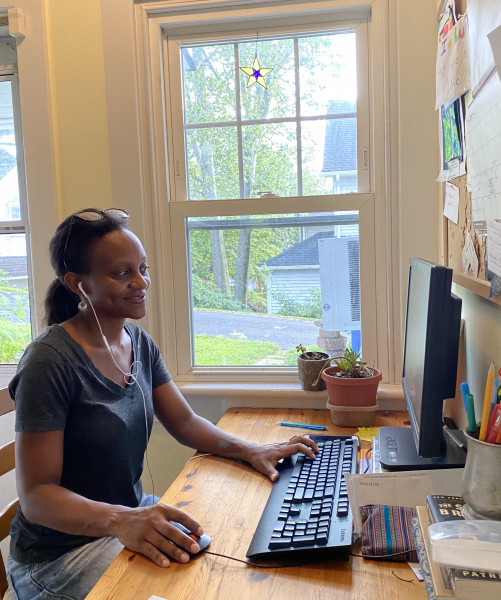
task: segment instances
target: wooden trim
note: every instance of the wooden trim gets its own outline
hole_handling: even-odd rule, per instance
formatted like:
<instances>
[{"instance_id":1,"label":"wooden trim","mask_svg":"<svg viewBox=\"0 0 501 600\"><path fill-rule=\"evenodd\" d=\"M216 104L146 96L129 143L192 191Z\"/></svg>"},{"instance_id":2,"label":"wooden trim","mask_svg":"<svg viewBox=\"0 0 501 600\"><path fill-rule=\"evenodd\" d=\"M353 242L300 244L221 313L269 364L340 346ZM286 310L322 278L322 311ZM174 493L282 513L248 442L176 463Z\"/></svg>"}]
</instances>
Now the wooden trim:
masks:
<instances>
[{"instance_id":1,"label":"wooden trim","mask_svg":"<svg viewBox=\"0 0 501 600\"><path fill-rule=\"evenodd\" d=\"M11 399L7 388L2 388L0 391L0 416L10 412L14 410L15 406L13 400Z\"/></svg>"},{"instance_id":2,"label":"wooden trim","mask_svg":"<svg viewBox=\"0 0 501 600\"><path fill-rule=\"evenodd\" d=\"M453 282L470 290L484 298L496 304L501 305L501 294L493 297L489 297L490 286L490 282L483 280L464 274L454 271L453 276Z\"/></svg>"}]
</instances>

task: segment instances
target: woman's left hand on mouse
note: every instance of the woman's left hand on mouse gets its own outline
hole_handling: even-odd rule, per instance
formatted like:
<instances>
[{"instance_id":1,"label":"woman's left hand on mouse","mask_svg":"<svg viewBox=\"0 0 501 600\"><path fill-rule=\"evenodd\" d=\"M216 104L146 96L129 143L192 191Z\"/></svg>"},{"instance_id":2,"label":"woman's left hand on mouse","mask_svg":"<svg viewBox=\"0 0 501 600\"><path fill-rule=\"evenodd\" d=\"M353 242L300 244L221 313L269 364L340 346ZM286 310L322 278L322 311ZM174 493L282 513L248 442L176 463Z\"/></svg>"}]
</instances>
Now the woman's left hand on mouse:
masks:
<instances>
[{"instance_id":1,"label":"woman's left hand on mouse","mask_svg":"<svg viewBox=\"0 0 501 600\"><path fill-rule=\"evenodd\" d=\"M168 567L172 559L182 563L189 562L189 552L196 553L199 549L198 545L178 528L170 523L174 521L181 523L197 536L204 534L203 529L197 521L179 509L163 504L157 504L152 506L133 508L120 507L111 517L110 528L114 536L129 549L145 555L158 565L164 567Z\"/></svg>"}]
</instances>

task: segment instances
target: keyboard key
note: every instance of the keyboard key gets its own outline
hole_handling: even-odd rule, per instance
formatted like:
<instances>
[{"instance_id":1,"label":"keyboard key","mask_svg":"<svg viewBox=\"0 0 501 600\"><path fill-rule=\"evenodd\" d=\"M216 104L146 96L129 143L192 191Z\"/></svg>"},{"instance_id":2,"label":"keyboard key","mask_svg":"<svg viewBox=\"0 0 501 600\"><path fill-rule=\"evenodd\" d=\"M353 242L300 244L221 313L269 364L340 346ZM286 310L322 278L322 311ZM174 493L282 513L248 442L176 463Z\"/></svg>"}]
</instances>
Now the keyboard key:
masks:
<instances>
[{"instance_id":1,"label":"keyboard key","mask_svg":"<svg viewBox=\"0 0 501 600\"><path fill-rule=\"evenodd\" d=\"M292 539L292 545L295 547L304 547L316 545L315 544L316 539L314 535L309 536L303 535L305 536L294 536Z\"/></svg>"},{"instance_id":2,"label":"keyboard key","mask_svg":"<svg viewBox=\"0 0 501 600\"><path fill-rule=\"evenodd\" d=\"M289 538L283 538L281 539L271 539L268 548L273 549L283 549L290 548L291 546L291 539Z\"/></svg>"}]
</instances>

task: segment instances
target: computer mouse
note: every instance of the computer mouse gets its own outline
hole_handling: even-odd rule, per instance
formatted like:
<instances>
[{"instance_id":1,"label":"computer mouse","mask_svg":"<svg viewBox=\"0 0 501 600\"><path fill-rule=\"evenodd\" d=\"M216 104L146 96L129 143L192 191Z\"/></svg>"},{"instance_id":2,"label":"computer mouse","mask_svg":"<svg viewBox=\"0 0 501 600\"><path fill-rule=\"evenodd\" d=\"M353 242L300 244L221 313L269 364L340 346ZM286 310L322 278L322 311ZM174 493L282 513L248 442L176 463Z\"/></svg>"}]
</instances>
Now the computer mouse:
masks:
<instances>
[{"instance_id":1,"label":"computer mouse","mask_svg":"<svg viewBox=\"0 0 501 600\"><path fill-rule=\"evenodd\" d=\"M199 546L199 551L194 553L187 552L191 558L192 557L197 556L201 552L207 548L211 542L211 538L205 533L201 536L197 536L190 531L190 530L180 523L178 522L171 521L171 524L176 527L185 534L194 540Z\"/></svg>"}]
</instances>

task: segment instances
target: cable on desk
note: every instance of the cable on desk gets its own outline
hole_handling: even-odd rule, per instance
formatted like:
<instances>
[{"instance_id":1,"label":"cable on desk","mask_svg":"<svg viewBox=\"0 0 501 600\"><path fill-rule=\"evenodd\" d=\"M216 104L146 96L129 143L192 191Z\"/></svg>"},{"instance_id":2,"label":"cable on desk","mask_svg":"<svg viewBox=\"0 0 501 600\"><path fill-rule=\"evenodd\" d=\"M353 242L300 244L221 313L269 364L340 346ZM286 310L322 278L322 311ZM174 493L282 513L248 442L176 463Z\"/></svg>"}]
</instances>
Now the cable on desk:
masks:
<instances>
[{"instance_id":1,"label":"cable on desk","mask_svg":"<svg viewBox=\"0 0 501 600\"><path fill-rule=\"evenodd\" d=\"M364 472L363 470L363 474L365 474L370 471L369 470L371 466L370 461L372 453L373 447L372 449L372 445L367 451L365 455L364 459L367 463Z\"/></svg>"},{"instance_id":2,"label":"cable on desk","mask_svg":"<svg viewBox=\"0 0 501 600\"><path fill-rule=\"evenodd\" d=\"M355 554L351 552L350 553L351 556L365 558L372 558L374 559L387 558L404 554L408 554L414 551L414 549L409 549L407 550L401 551L389 554L379 555L373 555Z\"/></svg>"},{"instance_id":3,"label":"cable on desk","mask_svg":"<svg viewBox=\"0 0 501 600\"><path fill-rule=\"evenodd\" d=\"M317 560L311 563L286 564L271 565L267 565L259 564L226 555L205 550L204 553L212 555L218 557L222 557L231 560L239 562L257 568L275 568L273 569L288 567L300 567L306 564L314 564L321 561Z\"/></svg>"},{"instance_id":4,"label":"cable on desk","mask_svg":"<svg viewBox=\"0 0 501 600\"><path fill-rule=\"evenodd\" d=\"M216 553L208 550L204 550L203 553L218 557L221 557L248 565L257 568L271 568L276 569L294 567L299 567L311 565L331 560L332 558L321 557L309 562L302 562L294 564L274 564L276 565L259 564L219 553ZM368 555L349 553L350 556L364 558L371 558L375 559L388 558L404 554L408 554L411 550L407 550L383 555Z\"/></svg>"}]
</instances>

